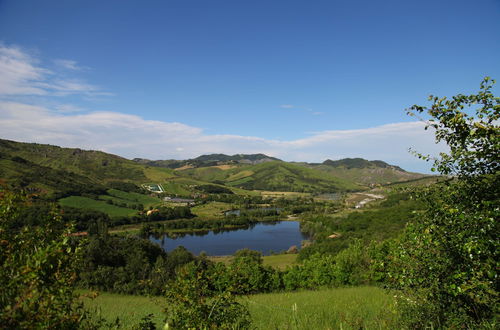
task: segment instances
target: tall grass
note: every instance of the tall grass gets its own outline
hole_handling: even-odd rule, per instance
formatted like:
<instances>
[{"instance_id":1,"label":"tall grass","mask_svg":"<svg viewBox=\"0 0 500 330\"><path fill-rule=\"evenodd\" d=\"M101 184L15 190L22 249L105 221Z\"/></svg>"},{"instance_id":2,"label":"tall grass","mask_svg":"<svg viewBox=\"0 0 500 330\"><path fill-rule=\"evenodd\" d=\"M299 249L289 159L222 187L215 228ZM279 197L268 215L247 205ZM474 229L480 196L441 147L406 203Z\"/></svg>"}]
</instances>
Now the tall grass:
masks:
<instances>
[{"instance_id":1,"label":"tall grass","mask_svg":"<svg viewBox=\"0 0 500 330\"><path fill-rule=\"evenodd\" d=\"M165 315L162 313L166 303L162 297L152 297L128 295L105 293L101 293L95 298L90 298L91 294L82 291L81 299L88 310L103 318L108 322L113 323L118 318L122 329L129 329L138 324L142 318L150 314L153 314L152 320L158 329L163 329Z\"/></svg>"},{"instance_id":2,"label":"tall grass","mask_svg":"<svg viewBox=\"0 0 500 330\"><path fill-rule=\"evenodd\" d=\"M252 295L247 297L240 297L239 301L248 306L252 319L252 326L256 329L351 329L399 329L393 298L388 292L376 287L353 287L349 288L325 289L314 291L308 291ZM166 304L162 297L149 297L102 293L96 299L82 298L86 307L92 310L97 309L101 311L101 316L111 323L119 317L122 328L128 329L138 324L143 317L149 314L153 314L153 320L158 328L162 329L164 316L162 311Z\"/></svg>"},{"instance_id":3,"label":"tall grass","mask_svg":"<svg viewBox=\"0 0 500 330\"><path fill-rule=\"evenodd\" d=\"M266 294L255 295L244 299L250 310L254 326L258 329L381 329L398 329L397 318L393 298L389 293L381 289L373 287L354 287L348 288L325 289L316 291L307 291L286 293Z\"/></svg>"}]
</instances>

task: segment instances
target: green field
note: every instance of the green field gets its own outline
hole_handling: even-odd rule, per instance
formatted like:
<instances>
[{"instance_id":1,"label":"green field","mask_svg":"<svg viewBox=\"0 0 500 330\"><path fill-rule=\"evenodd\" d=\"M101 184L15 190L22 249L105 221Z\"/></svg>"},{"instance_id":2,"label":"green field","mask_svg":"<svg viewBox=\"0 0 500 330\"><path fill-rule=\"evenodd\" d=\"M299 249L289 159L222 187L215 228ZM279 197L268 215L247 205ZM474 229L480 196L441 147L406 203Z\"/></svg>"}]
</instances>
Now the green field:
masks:
<instances>
[{"instance_id":1,"label":"green field","mask_svg":"<svg viewBox=\"0 0 500 330\"><path fill-rule=\"evenodd\" d=\"M163 321L164 317L163 310L165 303L161 297L153 297L113 294L111 293L99 293L96 298L90 298L91 294L87 292L83 292L80 298L86 308L92 312L96 311L96 314L101 316L109 322L114 322L118 317L120 320L120 325L125 329L129 329L138 324L142 318L150 314L154 315L153 320L159 329L163 328Z\"/></svg>"},{"instance_id":2,"label":"green field","mask_svg":"<svg viewBox=\"0 0 500 330\"><path fill-rule=\"evenodd\" d=\"M157 198L142 194L134 192L126 192L119 190L113 189L108 190L108 194L116 198L124 201L128 203L139 203L143 204L145 208L156 205L160 204L161 200Z\"/></svg>"},{"instance_id":3,"label":"green field","mask_svg":"<svg viewBox=\"0 0 500 330\"><path fill-rule=\"evenodd\" d=\"M218 219L223 217L222 211L229 210L232 208L232 204L220 202L211 202L206 204L196 206L191 209L192 213L201 218L208 219L214 219L214 218Z\"/></svg>"},{"instance_id":4,"label":"green field","mask_svg":"<svg viewBox=\"0 0 500 330\"><path fill-rule=\"evenodd\" d=\"M286 293L264 294L255 295L243 300L247 302L253 321L253 326L258 329L385 329L398 329L397 318L393 298L387 291L374 287L355 287L349 288L326 289L315 291L307 291Z\"/></svg>"},{"instance_id":5,"label":"green field","mask_svg":"<svg viewBox=\"0 0 500 330\"><path fill-rule=\"evenodd\" d=\"M151 206L156 206L161 204L161 200L157 198L142 194L133 192L126 192L115 189L110 189L107 191L108 195L100 195L98 200L80 196L71 196L59 200L59 205L78 208L89 209L106 213L111 217L122 216L131 216L136 215L138 211L132 207L137 204L142 204L145 209L149 208ZM108 200L112 201L115 205L107 203Z\"/></svg>"},{"instance_id":6,"label":"green field","mask_svg":"<svg viewBox=\"0 0 500 330\"><path fill-rule=\"evenodd\" d=\"M262 294L239 298L240 302L248 306L253 320L253 326L257 329L380 329L398 328L397 319L392 295L382 289L374 287L355 287L351 288L324 289L316 291L307 291L284 293ZM161 297L151 297L122 295L106 293L102 293L95 299L81 298L87 308L93 310L100 309L102 317L111 322L120 317L121 325L125 328L130 328L150 313L154 315L153 319L159 328L163 325L164 314L162 310L165 303Z\"/></svg>"},{"instance_id":7,"label":"green field","mask_svg":"<svg viewBox=\"0 0 500 330\"><path fill-rule=\"evenodd\" d=\"M80 196L70 196L59 200L59 205L64 206L88 209L102 212L107 214L112 217L117 216L132 216L137 214L137 210L111 205L103 201Z\"/></svg>"},{"instance_id":8,"label":"green field","mask_svg":"<svg viewBox=\"0 0 500 330\"><path fill-rule=\"evenodd\" d=\"M162 186L167 193L175 195L187 196L191 195L191 191L186 188L185 185L171 181L167 181L163 183L162 182Z\"/></svg>"}]
</instances>

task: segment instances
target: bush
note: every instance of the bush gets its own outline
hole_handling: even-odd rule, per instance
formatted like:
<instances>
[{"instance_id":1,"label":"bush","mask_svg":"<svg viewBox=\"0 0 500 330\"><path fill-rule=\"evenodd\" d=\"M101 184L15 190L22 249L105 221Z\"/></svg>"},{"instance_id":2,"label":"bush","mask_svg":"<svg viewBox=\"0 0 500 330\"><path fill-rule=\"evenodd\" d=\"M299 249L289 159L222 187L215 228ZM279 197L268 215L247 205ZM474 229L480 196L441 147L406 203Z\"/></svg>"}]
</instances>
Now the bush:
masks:
<instances>
[{"instance_id":1,"label":"bush","mask_svg":"<svg viewBox=\"0 0 500 330\"><path fill-rule=\"evenodd\" d=\"M234 297L229 290L225 290L217 291L214 285L214 273L209 269L210 265L202 261L188 264L180 270L176 280L169 285L166 293L167 303L167 324L173 328L220 329L245 329L250 328L251 322L250 315L247 308L236 301Z\"/></svg>"},{"instance_id":2,"label":"bush","mask_svg":"<svg viewBox=\"0 0 500 330\"><path fill-rule=\"evenodd\" d=\"M453 179L425 190L418 195L426 204L426 211L408 225L396 251L390 272L394 286L402 290L402 310L410 327L424 327L429 324L441 327L468 327L473 328L493 322L498 312L498 277L500 244L498 240L500 211L499 206L500 187L499 172L500 130L498 124L500 117L500 99L491 93L492 83L489 78L485 78L478 93L473 95L457 95L450 99L431 96L432 104L430 108L414 105L409 113L428 116L428 127L435 129L436 140L446 142L450 149L449 153L442 153L434 162L434 169L445 175L453 175ZM422 158L430 161L430 157L417 154Z\"/></svg>"},{"instance_id":3,"label":"bush","mask_svg":"<svg viewBox=\"0 0 500 330\"><path fill-rule=\"evenodd\" d=\"M72 246L68 234L70 228L65 226L54 207L47 213L39 213L36 225L30 227L12 228L11 223L25 209L30 208L31 202L28 197L19 193L3 190L0 195L0 323L2 328L16 329L21 328L59 328L63 329L78 328L86 315L76 298L73 285L76 278L76 271L75 266L80 258L79 249Z\"/></svg>"}]
</instances>

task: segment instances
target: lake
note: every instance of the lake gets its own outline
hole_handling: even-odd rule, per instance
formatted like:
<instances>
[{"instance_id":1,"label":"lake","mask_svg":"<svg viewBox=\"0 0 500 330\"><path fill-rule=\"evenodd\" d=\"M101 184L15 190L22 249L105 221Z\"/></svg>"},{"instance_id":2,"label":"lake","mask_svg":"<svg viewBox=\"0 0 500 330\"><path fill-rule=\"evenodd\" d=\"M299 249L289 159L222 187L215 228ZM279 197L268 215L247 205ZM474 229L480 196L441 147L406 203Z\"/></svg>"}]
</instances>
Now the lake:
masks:
<instances>
[{"instance_id":1,"label":"lake","mask_svg":"<svg viewBox=\"0 0 500 330\"><path fill-rule=\"evenodd\" d=\"M174 238L164 235L158 239L151 236L150 240L159 244L168 252L181 245L193 253L197 255L203 251L212 256L223 255L231 255L240 249L246 248L259 251L264 255L269 255L272 251L277 252L285 250L294 245L300 248L302 240L309 239L306 235L301 233L299 227L299 222L295 221L283 221L270 223L260 222L254 225L249 228L216 232L212 231L201 233L186 234L185 236Z\"/></svg>"}]
</instances>

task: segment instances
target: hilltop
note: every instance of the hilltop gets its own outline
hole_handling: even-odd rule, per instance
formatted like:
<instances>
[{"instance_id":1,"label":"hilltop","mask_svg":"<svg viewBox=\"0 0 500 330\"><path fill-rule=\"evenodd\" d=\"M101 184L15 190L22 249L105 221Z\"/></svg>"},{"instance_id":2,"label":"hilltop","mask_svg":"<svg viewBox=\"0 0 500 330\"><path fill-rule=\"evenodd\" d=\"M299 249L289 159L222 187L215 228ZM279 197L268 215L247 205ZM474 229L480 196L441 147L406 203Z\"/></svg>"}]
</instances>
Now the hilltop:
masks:
<instances>
[{"instance_id":1,"label":"hilltop","mask_svg":"<svg viewBox=\"0 0 500 330\"><path fill-rule=\"evenodd\" d=\"M132 159L135 162L151 166L171 168L174 169L184 167L199 167L214 166L226 164L258 164L271 161L280 161L279 159L262 154L237 154L232 156L223 154L209 154L207 155L202 155L193 159L183 160L151 160L139 158Z\"/></svg>"},{"instance_id":2,"label":"hilltop","mask_svg":"<svg viewBox=\"0 0 500 330\"><path fill-rule=\"evenodd\" d=\"M134 159L134 161L151 166L174 169L178 175L191 178L245 189L297 191L302 192L312 192L360 190L378 184L388 184L398 182L410 181L425 177L425 175L406 171L398 166L389 164L380 160L371 161L360 158L347 158L339 160L326 160L322 163L288 162L262 154L254 154L250 155L240 154L231 156L223 154L209 154L186 160L158 160Z\"/></svg>"}]
</instances>

